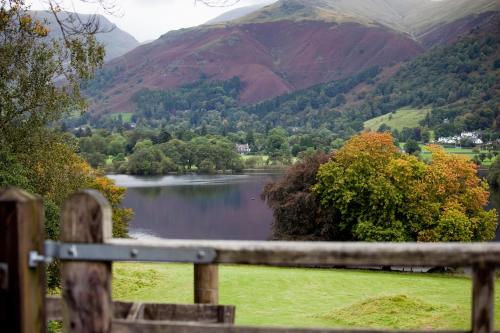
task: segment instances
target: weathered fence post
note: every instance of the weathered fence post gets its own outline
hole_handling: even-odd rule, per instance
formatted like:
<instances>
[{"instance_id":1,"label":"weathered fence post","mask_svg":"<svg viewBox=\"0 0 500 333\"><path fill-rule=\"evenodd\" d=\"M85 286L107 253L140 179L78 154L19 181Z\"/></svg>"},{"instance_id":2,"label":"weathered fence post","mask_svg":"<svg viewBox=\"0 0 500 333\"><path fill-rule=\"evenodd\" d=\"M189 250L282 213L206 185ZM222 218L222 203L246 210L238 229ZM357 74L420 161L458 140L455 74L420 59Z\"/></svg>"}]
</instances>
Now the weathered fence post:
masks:
<instances>
[{"instance_id":1,"label":"weathered fence post","mask_svg":"<svg viewBox=\"0 0 500 333\"><path fill-rule=\"evenodd\" d=\"M46 329L45 314L45 271L42 264L30 269L28 261L30 251L35 251L43 255L44 249L43 206L40 198L16 188L7 188L0 191L0 328L2 332L30 333L35 332L44 333Z\"/></svg>"},{"instance_id":2,"label":"weathered fence post","mask_svg":"<svg viewBox=\"0 0 500 333\"><path fill-rule=\"evenodd\" d=\"M216 264L194 264L194 302L197 303L214 304L218 304L219 295L218 288L219 288L218 265Z\"/></svg>"},{"instance_id":3,"label":"weathered fence post","mask_svg":"<svg viewBox=\"0 0 500 333\"><path fill-rule=\"evenodd\" d=\"M111 324L113 313L111 290L111 262L63 262L61 267L63 306L63 323L65 332L77 333L106 333L111 332ZM69 243L102 243L107 239L112 237L112 214L111 209L107 201L99 192L89 190L76 193L69 197L62 208L61 217L61 241ZM71 255L77 255L77 253L67 253Z\"/></svg>"},{"instance_id":4,"label":"weathered fence post","mask_svg":"<svg viewBox=\"0 0 500 333\"><path fill-rule=\"evenodd\" d=\"M495 269L495 265L484 264L473 266L472 277L473 288L472 289L472 333L492 333L494 330L494 303Z\"/></svg>"}]
</instances>

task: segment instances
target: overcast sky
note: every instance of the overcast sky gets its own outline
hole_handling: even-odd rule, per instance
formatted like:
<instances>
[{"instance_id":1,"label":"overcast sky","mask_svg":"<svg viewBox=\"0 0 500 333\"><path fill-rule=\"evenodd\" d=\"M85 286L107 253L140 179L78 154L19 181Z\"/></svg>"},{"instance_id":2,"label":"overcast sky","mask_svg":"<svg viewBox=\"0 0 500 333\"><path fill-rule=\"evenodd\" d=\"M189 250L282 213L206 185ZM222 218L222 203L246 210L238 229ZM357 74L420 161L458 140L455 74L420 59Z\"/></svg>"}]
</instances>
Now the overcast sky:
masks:
<instances>
[{"instance_id":1,"label":"overcast sky","mask_svg":"<svg viewBox=\"0 0 500 333\"><path fill-rule=\"evenodd\" d=\"M120 28L131 34L138 40L142 42L155 39L168 31L199 25L225 12L235 8L262 3L267 3L271 0L241 0L233 6L221 8L208 7L200 2L193 0L114 0L117 6L115 15L109 15L101 8L93 4L86 4L76 0L58 0L61 1L66 10L84 13L96 13L103 14ZM44 0L31 0L33 10L45 9L47 8Z\"/></svg>"}]
</instances>

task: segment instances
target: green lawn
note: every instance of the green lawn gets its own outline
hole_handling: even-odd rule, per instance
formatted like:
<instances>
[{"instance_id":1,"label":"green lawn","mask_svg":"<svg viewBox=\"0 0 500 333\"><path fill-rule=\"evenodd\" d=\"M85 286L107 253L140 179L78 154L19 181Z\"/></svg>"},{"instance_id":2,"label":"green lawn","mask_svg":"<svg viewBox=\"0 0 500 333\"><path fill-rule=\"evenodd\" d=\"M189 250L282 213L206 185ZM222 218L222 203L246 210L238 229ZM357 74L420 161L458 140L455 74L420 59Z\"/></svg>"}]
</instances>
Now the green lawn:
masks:
<instances>
[{"instance_id":1,"label":"green lawn","mask_svg":"<svg viewBox=\"0 0 500 333\"><path fill-rule=\"evenodd\" d=\"M308 327L378 327L414 329L444 328L469 329L470 323L470 310L471 282L469 278L440 275L382 272L354 270L279 268L255 266L220 266L220 303L236 305L236 324ZM114 265L113 295L115 299L173 303L192 303L193 293L193 265L120 263ZM496 327L500 327L500 280L497 280L495 303Z\"/></svg>"},{"instance_id":2,"label":"green lawn","mask_svg":"<svg viewBox=\"0 0 500 333\"><path fill-rule=\"evenodd\" d=\"M256 158L260 159L264 162L266 162L269 158L269 156L267 155L241 155L241 158L245 161L250 158Z\"/></svg>"},{"instance_id":3,"label":"green lawn","mask_svg":"<svg viewBox=\"0 0 500 333\"><path fill-rule=\"evenodd\" d=\"M114 113L109 115L110 118L115 120L118 119L119 115L121 115L124 123L129 123L131 122L131 118L133 114L132 112L121 112L117 113Z\"/></svg>"},{"instance_id":4,"label":"green lawn","mask_svg":"<svg viewBox=\"0 0 500 333\"><path fill-rule=\"evenodd\" d=\"M269 155L241 155L241 157L244 162L249 159L251 158L255 158L259 159L259 163L257 163L256 168L264 168L264 169L268 168L272 168L273 167L269 165L268 166L266 162L269 160ZM292 157L291 162L293 164L297 162L298 160L298 158L296 157Z\"/></svg>"},{"instance_id":5,"label":"green lawn","mask_svg":"<svg viewBox=\"0 0 500 333\"><path fill-rule=\"evenodd\" d=\"M462 148L448 147L444 147L444 148L446 152L458 155L464 156L470 159L473 159L476 154L477 153L474 153L472 148ZM422 157L427 159L430 158L430 153L425 147L425 145L420 145L421 149L422 149L421 153ZM494 161L495 157L491 159L486 158L482 163L482 166L490 166L493 161ZM486 150L481 150L480 153L484 153L486 154L489 152ZM404 146L404 144L401 145Z\"/></svg>"},{"instance_id":6,"label":"green lawn","mask_svg":"<svg viewBox=\"0 0 500 333\"><path fill-rule=\"evenodd\" d=\"M453 154L464 156L472 160L477 153L474 153L472 148L445 147L443 147L446 152ZM419 144L421 151L420 155L427 160L431 160L431 155L430 151L426 149L426 145L422 144ZM495 156L491 159L486 158L482 163L482 166L490 166L495 159ZM405 143L400 141L399 145L400 149L404 149ZM490 151L486 150L480 150L480 153L484 153L486 154ZM495 152L500 153L500 150Z\"/></svg>"},{"instance_id":7,"label":"green lawn","mask_svg":"<svg viewBox=\"0 0 500 333\"><path fill-rule=\"evenodd\" d=\"M374 131L378 130L380 126L384 123L393 129L401 130L406 127L411 128L419 126L419 122L425 118L430 109L426 108L422 109L403 108L398 110L394 113L390 113L368 120L364 122L364 128Z\"/></svg>"}]
</instances>

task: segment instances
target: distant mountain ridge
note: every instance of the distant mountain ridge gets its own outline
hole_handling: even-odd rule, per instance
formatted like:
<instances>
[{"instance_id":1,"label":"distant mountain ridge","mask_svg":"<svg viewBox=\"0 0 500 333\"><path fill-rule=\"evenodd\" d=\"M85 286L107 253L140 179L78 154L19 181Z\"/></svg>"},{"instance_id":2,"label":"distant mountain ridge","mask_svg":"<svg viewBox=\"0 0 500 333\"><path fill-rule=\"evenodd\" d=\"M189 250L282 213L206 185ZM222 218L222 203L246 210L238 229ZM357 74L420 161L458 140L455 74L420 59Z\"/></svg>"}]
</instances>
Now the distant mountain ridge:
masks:
<instances>
[{"instance_id":1,"label":"distant mountain ridge","mask_svg":"<svg viewBox=\"0 0 500 333\"><path fill-rule=\"evenodd\" d=\"M240 77L242 87L239 103L251 104L323 82L345 78L374 66L387 66L411 59L438 43L449 43L485 21L500 9L499 0L444 0L437 3L430 0L281 0L232 21L169 32L153 42L139 47L107 64L92 85L93 110L97 112L112 112L135 111L130 97L143 88L166 90L203 80L225 80L235 77Z\"/></svg>"},{"instance_id":2,"label":"distant mountain ridge","mask_svg":"<svg viewBox=\"0 0 500 333\"><path fill-rule=\"evenodd\" d=\"M238 8L230 10L206 22L205 25L217 24L234 20L238 19L256 11L266 6L275 1L276 0L269 0L268 3L264 3L253 5Z\"/></svg>"},{"instance_id":3,"label":"distant mountain ridge","mask_svg":"<svg viewBox=\"0 0 500 333\"><path fill-rule=\"evenodd\" d=\"M500 11L500 1L494 0L443 0L439 1L425 0L281 0L273 4L263 8L237 20L235 24L247 23L266 22L277 20L293 19L298 20L308 20L313 19L317 20L341 22L375 23L382 24L395 30L406 33L417 37L440 25L449 23L464 17L489 11Z\"/></svg>"},{"instance_id":4,"label":"distant mountain ridge","mask_svg":"<svg viewBox=\"0 0 500 333\"><path fill-rule=\"evenodd\" d=\"M102 15L97 15L100 27L103 32L96 34L96 37L98 41L104 44L106 52L105 61L109 61L126 53L140 45L140 44L133 36L119 28ZM61 33L53 16L49 11L31 11L39 20L47 20L50 31L50 35L56 38L60 37ZM85 14L77 14L84 23L92 16ZM64 19L68 16L64 12L60 14L62 19Z\"/></svg>"}]
</instances>

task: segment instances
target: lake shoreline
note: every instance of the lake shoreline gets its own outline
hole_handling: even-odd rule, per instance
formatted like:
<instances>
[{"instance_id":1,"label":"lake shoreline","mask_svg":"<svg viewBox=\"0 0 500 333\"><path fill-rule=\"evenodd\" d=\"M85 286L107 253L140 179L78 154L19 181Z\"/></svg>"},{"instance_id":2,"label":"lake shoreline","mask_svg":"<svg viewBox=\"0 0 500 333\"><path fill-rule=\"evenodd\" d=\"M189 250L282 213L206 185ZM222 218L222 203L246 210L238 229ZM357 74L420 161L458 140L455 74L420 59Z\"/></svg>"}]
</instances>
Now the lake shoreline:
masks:
<instances>
[{"instance_id":1,"label":"lake shoreline","mask_svg":"<svg viewBox=\"0 0 500 333\"><path fill-rule=\"evenodd\" d=\"M122 206L131 208L135 211L135 215L129 226L129 234L133 237L138 237L142 239L163 238L196 239L267 240L271 233L271 225L273 220L272 211L260 197L262 191L266 183L276 180L284 173L276 169L264 171L260 169L252 172L234 174L198 175L194 174L153 176L107 175L119 185L128 188Z\"/></svg>"}]
</instances>

